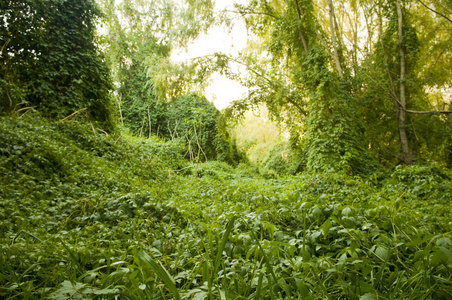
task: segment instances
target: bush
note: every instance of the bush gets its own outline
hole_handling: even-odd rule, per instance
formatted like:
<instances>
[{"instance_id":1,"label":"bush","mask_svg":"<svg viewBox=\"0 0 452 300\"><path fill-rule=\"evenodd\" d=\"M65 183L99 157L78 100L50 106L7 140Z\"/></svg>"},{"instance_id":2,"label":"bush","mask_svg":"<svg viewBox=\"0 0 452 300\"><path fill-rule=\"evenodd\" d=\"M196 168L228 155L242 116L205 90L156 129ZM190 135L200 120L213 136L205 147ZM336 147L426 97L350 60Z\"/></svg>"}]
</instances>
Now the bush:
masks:
<instances>
[{"instance_id":1,"label":"bush","mask_svg":"<svg viewBox=\"0 0 452 300\"><path fill-rule=\"evenodd\" d=\"M215 106L205 98L194 94L189 94L168 102L164 120L161 129L162 136L167 140L179 139L185 142L187 149L187 153L186 157L193 161L199 161L216 160L226 162L234 166L240 162L246 160L246 156L238 151L235 141L230 138L224 118Z\"/></svg>"},{"instance_id":2,"label":"bush","mask_svg":"<svg viewBox=\"0 0 452 300\"><path fill-rule=\"evenodd\" d=\"M277 174L282 175L293 175L303 171L306 165L306 159L305 154L303 150L298 148L294 148L288 141L276 141L270 149L271 149L261 163L260 167L261 173L267 176L272 176Z\"/></svg>"},{"instance_id":3,"label":"bush","mask_svg":"<svg viewBox=\"0 0 452 300\"><path fill-rule=\"evenodd\" d=\"M91 120L99 122L104 130L111 132L115 127L112 112L113 108L110 97L110 92L112 85L108 70L94 43L95 20L101 13L92 0L73 1L63 0L40 1L36 0L25 1L3 1L0 7L3 18L0 27L0 35L2 42L0 71L5 77L0 83L0 91L2 111L10 111L15 109L17 104L25 103L36 108L50 117L63 118L77 111L85 111Z\"/></svg>"}]
</instances>

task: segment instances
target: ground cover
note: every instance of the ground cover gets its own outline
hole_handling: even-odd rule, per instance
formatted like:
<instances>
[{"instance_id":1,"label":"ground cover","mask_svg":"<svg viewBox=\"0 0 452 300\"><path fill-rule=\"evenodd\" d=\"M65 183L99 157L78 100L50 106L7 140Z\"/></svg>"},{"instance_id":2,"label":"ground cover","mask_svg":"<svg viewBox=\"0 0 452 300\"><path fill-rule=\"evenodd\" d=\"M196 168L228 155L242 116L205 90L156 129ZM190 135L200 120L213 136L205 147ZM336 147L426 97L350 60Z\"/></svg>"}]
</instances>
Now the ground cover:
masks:
<instances>
[{"instance_id":1,"label":"ground cover","mask_svg":"<svg viewBox=\"0 0 452 300\"><path fill-rule=\"evenodd\" d=\"M241 164L235 169L224 163L215 162L193 165L183 159L183 150L180 146L155 139L137 139L124 134L108 135L93 127L73 122L49 122L36 114L22 117L0 117L0 298L7 299L345 299L450 299L452 295L452 213L450 207L452 196L452 171L437 165L400 167L387 173L364 178L328 171L267 179L253 172L253 167Z\"/></svg>"}]
</instances>

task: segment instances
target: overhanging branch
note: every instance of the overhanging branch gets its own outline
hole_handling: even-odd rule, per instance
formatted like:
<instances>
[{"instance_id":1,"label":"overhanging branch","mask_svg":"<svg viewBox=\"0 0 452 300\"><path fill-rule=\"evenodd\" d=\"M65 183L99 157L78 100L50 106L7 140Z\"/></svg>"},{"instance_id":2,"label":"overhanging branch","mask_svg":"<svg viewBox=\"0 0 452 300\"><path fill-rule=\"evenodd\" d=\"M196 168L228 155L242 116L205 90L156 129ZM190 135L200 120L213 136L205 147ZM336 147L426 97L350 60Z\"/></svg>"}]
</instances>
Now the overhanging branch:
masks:
<instances>
[{"instance_id":1,"label":"overhanging branch","mask_svg":"<svg viewBox=\"0 0 452 300\"><path fill-rule=\"evenodd\" d=\"M444 18L450 22L452 23L452 20L443 14L429 7L420 0L417 1L420 3L429 10L435 13Z\"/></svg>"},{"instance_id":2,"label":"overhanging branch","mask_svg":"<svg viewBox=\"0 0 452 300\"><path fill-rule=\"evenodd\" d=\"M294 101L289 98L286 99L288 102L289 103L295 106L299 111L302 115L307 116L307 112L300 106Z\"/></svg>"},{"instance_id":3,"label":"overhanging branch","mask_svg":"<svg viewBox=\"0 0 452 300\"><path fill-rule=\"evenodd\" d=\"M278 20L279 18L276 16L272 14L265 12L247 11L241 11L225 10L225 12L227 12L239 14L243 16L246 15L263 15L271 17Z\"/></svg>"},{"instance_id":4,"label":"overhanging branch","mask_svg":"<svg viewBox=\"0 0 452 300\"><path fill-rule=\"evenodd\" d=\"M442 110L438 111L420 111L408 110L404 110L408 113L417 114L428 114L432 115L439 114L452 114L452 111L446 111Z\"/></svg>"}]
</instances>

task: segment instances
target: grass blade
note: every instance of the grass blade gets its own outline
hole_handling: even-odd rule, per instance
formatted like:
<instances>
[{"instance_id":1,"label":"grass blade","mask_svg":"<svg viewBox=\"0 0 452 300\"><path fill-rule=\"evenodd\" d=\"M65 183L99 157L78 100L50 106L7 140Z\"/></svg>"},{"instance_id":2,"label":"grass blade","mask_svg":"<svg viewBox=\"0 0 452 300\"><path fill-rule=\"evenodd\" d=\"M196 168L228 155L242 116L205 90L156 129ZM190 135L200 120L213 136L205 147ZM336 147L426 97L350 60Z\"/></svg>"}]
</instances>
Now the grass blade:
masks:
<instances>
[{"instance_id":1,"label":"grass blade","mask_svg":"<svg viewBox=\"0 0 452 300\"><path fill-rule=\"evenodd\" d=\"M220 264L222 254L229 237L230 233L231 232L234 225L235 219L236 221L236 216L233 216L232 218L227 225L226 230L223 235L222 238L220 245L217 252L214 264L214 267L213 274L217 274L216 273Z\"/></svg>"},{"instance_id":2,"label":"grass blade","mask_svg":"<svg viewBox=\"0 0 452 300\"><path fill-rule=\"evenodd\" d=\"M258 283L256 293L255 299L257 300L261 299L261 292L263 280L263 274L264 273L260 272L258 280Z\"/></svg>"},{"instance_id":3,"label":"grass blade","mask_svg":"<svg viewBox=\"0 0 452 300\"><path fill-rule=\"evenodd\" d=\"M143 250L139 250L137 255L140 260L141 261L152 269L165 284L169 290L173 293L174 297L176 300L180 300L180 296L178 291L175 285L175 280L161 264L157 262L145 252Z\"/></svg>"}]
</instances>

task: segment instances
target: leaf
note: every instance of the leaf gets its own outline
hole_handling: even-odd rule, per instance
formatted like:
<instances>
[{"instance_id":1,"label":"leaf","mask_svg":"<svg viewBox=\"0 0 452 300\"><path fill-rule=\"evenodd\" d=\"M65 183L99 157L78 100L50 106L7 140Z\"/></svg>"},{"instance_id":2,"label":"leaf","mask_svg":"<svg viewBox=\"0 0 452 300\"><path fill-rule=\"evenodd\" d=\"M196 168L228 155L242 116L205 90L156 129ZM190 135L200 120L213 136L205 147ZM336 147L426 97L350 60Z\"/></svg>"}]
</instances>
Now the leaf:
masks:
<instances>
[{"instance_id":1,"label":"leaf","mask_svg":"<svg viewBox=\"0 0 452 300\"><path fill-rule=\"evenodd\" d=\"M256 291L256 295L255 299L260 299L261 289L262 291L263 278L264 274L261 272L259 272L258 284L257 285Z\"/></svg>"},{"instance_id":2,"label":"leaf","mask_svg":"<svg viewBox=\"0 0 452 300\"><path fill-rule=\"evenodd\" d=\"M123 277L125 275L130 272L130 269L126 268L121 268L120 270L116 271L115 271L110 274L105 278L104 283L108 283L112 280Z\"/></svg>"},{"instance_id":3,"label":"leaf","mask_svg":"<svg viewBox=\"0 0 452 300\"><path fill-rule=\"evenodd\" d=\"M117 289L102 289L100 290L94 290L93 294L94 293L96 295L109 295L118 293L120 291Z\"/></svg>"},{"instance_id":4,"label":"leaf","mask_svg":"<svg viewBox=\"0 0 452 300\"><path fill-rule=\"evenodd\" d=\"M161 278L167 287L174 295L175 299L179 300L180 296L178 291L175 285L175 281L174 279L160 263L158 263L153 259L145 252L142 250L140 250L137 255L140 260L148 266L157 274L159 278Z\"/></svg>"},{"instance_id":5,"label":"leaf","mask_svg":"<svg viewBox=\"0 0 452 300\"><path fill-rule=\"evenodd\" d=\"M308 286L305 282L301 282L298 287L298 289L303 298L305 298L309 296L311 295L309 294L311 294Z\"/></svg>"},{"instance_id":6,"label":"leaf","mask_svg":"<svg viewBox=\"0 0 452 300\"><path fill-rule=\"evenodd\" d=\"M451 262L452 262L452 253L447 249L443 247L439 247L432 255L430 261L431 259L431 262L432 266L437 267L440 263L447 264Z\"/></svg>"},{"instance_id":7,"label":"leaf","mask_svg":"<svg viewBox=\"0 0 452 300\"><path fill-rule=\"evenodd\" d=\"M225 291L223 290L219 290L220 298L222 300L226 300L227 299L225 293Z\"/></svg>"},{"instance_id":8,"label":"leaf","mask_svg":"<svg viewBox=\"0 0 452 300\"><path fill-rule=\"evenodd\" d=\"M452 242L449 238L445 237L441 237L436 240L436 244L437 246L448 247L452 246Z\"/></svg>"},{"instance_id":9,"label":"leaf","mask_svg":"<svg viewBox=\"0 0 452 300\"><path fill-rule=\"evenodd\" d=\"M65 281L61 283L61 287L59 289L52 293L50 297L53 299L68 299L68 295L71 299L76 294L80 295L83 291L82 290L86 285L86 284L75 282L77 283L73 284L70 281L66 280Z\"/></svg>"},{"instance_id":10,"label":"leaf","mask_svg":"<svg viewBox=\"0 0 452 300\"><path fill-rule=\"evenodd\" d=\"M331 221L330 219L327 219L323 224L322 228L324 236L325 238L328 234L329 230L332 226Z\"/></svg>"},{"instance_id":11,"label":"leaf","mask_svg":"<svg viewBox=\"0 0 452 300\"><path fill-rule=\"evenodd\" d=\"M347 207L342 210L342 215L345 216L349 216L352 212L351 208Z\"/></svg>"},{"instance_id":12,"label":"leaf","mask_svg":"<svg viewBox=\"0 0 452 300\"><path fill-rule=\"evenodd\" d=\"M196 293L192 299L195 300L202 300L206 299L206 298L208 295L208 293L203 291L202 292Z\"/></svg>"},{"instance_id":13,"label":"leaf","mask_svg":"<svg viewBox=\"0 0 452 300\"><path fill-rule=\"evenodd\" d=\"M367 293L365 294L361 296L360 296L359 300L376 300L378 299L376 295L373 293Z\"/></svg>"},{"instance_id":14,"label":"leaf","mask_svg":"<svg viewBox=\"0 0 452 300\"><path fill-rule=\"evenodd\" d=\"M231 232L235 222L236 216L233 216L231 220L230 220L222 237L222 239L217 252L214 264L213 274L216 274L218 268L220 264L222 254L229 237L230 233Z\"/></svg>"},{"instance_id":15,"label":"leaf","mask_svg":"<svg viewBox=\"0 0 452 300\"><path fill-rule=\"evenodd\" d=\"M386 261L388 257L389 251L385 248L381 246L378 246L375 251L375 254L383 260Z\"/></svg>"},{"instance_id":16,"label":"leaf","mask_svg":"<svg viewBox=\"0 0 452 300\"><path fill-rule=\"evenodd\" d=\"M274 279L275 284L277 284L282 290L283 288L277 278L273 267L261 244L259 241L259 240L254 232L252 232L252 233L257 244L262 253L263 257L264 260L268 269L269 269L273 279Z\"/></svg>"},{"instance_id":17,"label":"leaf","mask_svg":"<svg viewBox=\"0 0 452 300\"><path fill-rule=\"evenodd\" d=\"M439 247L440 249L445 255L449 261L448 263L451 263L452 261L452 252L448 249L444 247Z\"/></svg>"}]
</instances>

